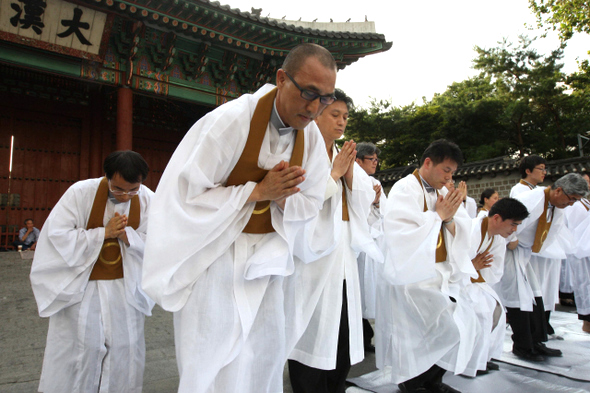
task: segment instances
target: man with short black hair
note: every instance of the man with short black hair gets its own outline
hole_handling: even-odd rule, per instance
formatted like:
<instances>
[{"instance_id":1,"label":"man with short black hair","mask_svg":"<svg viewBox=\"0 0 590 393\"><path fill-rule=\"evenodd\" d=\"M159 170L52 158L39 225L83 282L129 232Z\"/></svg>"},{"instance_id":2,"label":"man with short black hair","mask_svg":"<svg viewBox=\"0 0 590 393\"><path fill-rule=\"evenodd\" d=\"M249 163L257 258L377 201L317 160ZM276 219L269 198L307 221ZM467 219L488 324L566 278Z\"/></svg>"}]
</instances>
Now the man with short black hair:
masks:
<instances>
[{"instance_id":1,"label":"man with short black hair","mask_svg":"<svg viewBox=\"0 0 590 393\"><path fill-rule=\"evenodd\" d=\"M504 198L494 204L488 214L481 215L475 219L471 238L470 257L479 276L477 279L471 279L465 290L466 296L470 301L478 317L482 331L482 338L478 343L478 347L467 368L467 374L480 374L492 370L496 370L500 367L491 361L492 357L498 359L502 356L506 324L502 304L499 297L491 286L497 283L502 276L504 269L504 259L506 247L506 239L512 237L517 228L528 215L526 207L516 199L510 198Z\"/></svg>"},{"instance_id":2,"label":"man with short black hair","mask_svg":"<svg viewBox=\"0 0 590 393\"><path fill-rule=\"evenodd\" d=\"M176 355L180 375L179 392L248 392L257 393L282 391L284 364L286 360L285 304L293 300L284 297L283 280L294 272L294 256L308 262L316 259L333 246L333 235L329 230L316 238L312 227L322 205L329 169L321 134L313 121L335 99L336 63L328 50L316 44L302 44L291 50L276 75L277 86L265 85L253 94L246 94L215 109L199 120L188 132L174 153L162 177L153 201L144 268L144 289L166 310L174 312Z\"/></svg>"},{"instance_id":3,"label":"man with short black hair","mask_svg":"<svg viewBox=\"0 0 590 393\"><path fill-rule=\"evenodd\" d=\"M507 318L513 332L513 354L526 360L538 362L545 360L544 356L562 356L561 351L546 347L543 343L547 341L547 323L544 313L545 307L541 282L531 264L531 259L537 255L542 255L546 258L554 259L558 262L566 256L559 243L560 232L564 224L563 209L572 205L588 193L588 183L578 174L570 173L560 178L550 187L540 187L518 194L516 198L525 205L530 214L519 227L516 233L518 245L514 250L508 249L505 258L505 269L502 278L494 287L507 309Z\"/></svg>"},{"instance_id":4,"label":"man with short black hair","mask_svg":"<svg viewBox=\"0 0 590 393\"><path fill-rule=\"evenodd\" d=\"M148 165L139 154L131 151L117 151L109 155L104 162L105 177L80 181L70 187L52 210L43 226L31 270L30 278L40 316L50 318L39 391L46 393L115 391L124 392L142 392L145 357L144 318L150 315L154 302L141 290L141 274L150 199L153 193L142 184L148 175Z\"/></svg>"},{"instance_id":5,"label":"man with short black hair","mask_svg":"<svg viewBox=\"0 0 590 393\"><path fill-rule=\"evenodd\" d=\"M460 208L465 187L464 182L453 192L445 187L463 160L461 151L457 145L445 140L436 140L426 149L420 160L420 168L396 183L390 191L384 220L386 255L382 277L378 284L376 328L376 354L378 367L391 366L393 382L398 384L403 393L435 392L454 393L459 392L441 381L445 372L464 373L481 336L481 330L476 315L464 294L465 283L470 277L477 278L477 273L468 254L471 234L472 221L464 209Z\"/></svg>"},{"instance_id":6,"label":"man with short black hair","mask_svg":"<svg viewBox=\"0 0 590 393\"><path fill-rule=\"evenodd\" d=\"M520 182L513 186L510 193L510 197L514 198L518 194L535 188L544 181L545 175L547 173L546 168L546 160L540 156L534 155L530 155L523 158L519 166L519 170L521 177Z\"/></svg>"}]
</instances>

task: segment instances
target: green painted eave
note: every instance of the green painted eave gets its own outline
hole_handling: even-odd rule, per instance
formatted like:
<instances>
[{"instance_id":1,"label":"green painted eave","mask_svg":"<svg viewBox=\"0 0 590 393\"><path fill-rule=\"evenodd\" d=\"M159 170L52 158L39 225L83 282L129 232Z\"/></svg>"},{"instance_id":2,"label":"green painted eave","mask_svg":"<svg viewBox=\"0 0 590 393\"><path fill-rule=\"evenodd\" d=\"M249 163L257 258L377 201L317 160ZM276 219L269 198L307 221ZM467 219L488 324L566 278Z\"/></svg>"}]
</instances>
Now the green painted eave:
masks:
<instances>
[{"instance_id":1,"label":"green painted eave","mask_svg":"<svg viewBox=\"0 0 590 393\"><path fill-rule=\"evenodd\" d=\"M4 62L8 64L52 73L67 76L78 78L80 77L81 67L80 61L63 57L48 56L47 52L43 52L21 48L10 45L0 45L0 61Z\"/></svg>"}]
</instances>

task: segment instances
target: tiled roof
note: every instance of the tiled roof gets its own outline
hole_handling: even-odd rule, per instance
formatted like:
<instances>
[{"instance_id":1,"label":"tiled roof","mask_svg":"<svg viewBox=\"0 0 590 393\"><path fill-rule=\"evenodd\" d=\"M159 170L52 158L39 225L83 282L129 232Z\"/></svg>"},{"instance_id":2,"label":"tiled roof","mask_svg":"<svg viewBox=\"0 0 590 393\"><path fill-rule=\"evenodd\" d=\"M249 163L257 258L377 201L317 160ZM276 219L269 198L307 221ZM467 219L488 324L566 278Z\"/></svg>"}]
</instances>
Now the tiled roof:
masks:
<instances>
[{"instance_id":1,"label":"tiled roof","mask_svg":"<svg viewBox=\"0 0 590 393\"><path fill-rule=\"evenodd\" d=\"M493 158L493 159L478 161L467 163L458 169L453 178L460 180L467 180L473 177L480 178L484 176L489 176L494 177L502 174L507 176L514 171L518 171L519 165L519 160L506 157ZM546 177L555 180L559 177L568 173L572 173L590 172L590 157L586 156L552 161L548 162L546 166L547 172ZM390 186L413 171L417 166L409 166L389 169L375 173L374 177L381 181L384 186Z\"/></svg>"}]
</instances>

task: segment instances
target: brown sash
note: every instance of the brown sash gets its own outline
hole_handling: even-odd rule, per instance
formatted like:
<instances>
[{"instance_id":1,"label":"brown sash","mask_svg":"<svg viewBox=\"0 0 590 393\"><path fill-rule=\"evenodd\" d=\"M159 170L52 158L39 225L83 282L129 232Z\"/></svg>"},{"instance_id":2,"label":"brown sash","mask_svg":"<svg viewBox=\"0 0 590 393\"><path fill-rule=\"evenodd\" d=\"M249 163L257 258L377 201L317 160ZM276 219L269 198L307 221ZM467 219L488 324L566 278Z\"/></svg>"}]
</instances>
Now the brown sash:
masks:
<instances>
[{"instance_id":1,"label":"brown sash","mask_svg":"<svg viewBox=\"0 0 590 393\"><path fill-rule=\"evenodd\" d=\"M478 247L478 254L485 239L485 236L488 230L489 221L489 217L485 217L482 221L481 226L481 241L479 246ZM485 282L485 280L482 276L480 271L478 271L478 278L476 279L471 278L471 282L474 283L481 283ZM491 248L495 239L492 236L492 240L484 252L488 252Z\"/></svg>"},{"instance_id":2,"label":"brown sash","mask_svg":"<svg viewBox=\"0 0 590 393\"><path fill-rule=\"evenodd\" d=\"M580 200L581 203L587 211L590 211L590 201L588 199L584 198Z\"/></svg>"},{"instance_id":3,"label":"brown sash","mask_svg":"<svg viewBox=\"0 0 590 393\"><path fill-rule=\"evenodd\" d=\"M547 222L547 213L551 188L547 187L544 192L545 196L544 205L544 209L542 214L539 218L535 234L534 243L531 250L535 253L539 253L546 239L552 223L554 217L552 217L551 221Z\"/></svg>"},{"instance_id":4,"label":"brown sash","mask_svg":"<svg viewBox=\"0 0 590 393\"><path fill-rule=\"evenodd\" d=\"M342 204L342 220L345 221L349 221L349 216L347 200L346 193L346 184L343 178L341 178L342 183L343 187Z\"/></svg>"},{"instance_id":5,"label":"brown sash","mask_svg":"<svg viewBox=\"0 0 590 393\"><path fill-rule=\"evenodd\" d=\"M93 267L89 280L111 280L118 279L123 277L123 268L121 251L118 239L105 239L98 258ZM103 177L97 190L86 229L91 229L103 227L103 222L106 205L108 198L108 181L106 177ZM140 217L140 204L138 196L134 196L131 200L127 226L137 229L139 225Z\"/></svg>"},{"instance_id":6,"label":"brown sash","mask_svg":"<svg viewBox=\"0 0 590 393\"><path fill-rule=\"evenodd\" d=\"M443 231L444 231L443 225L441 222L441 226L438 238L437 246L436 251L436 256L435 263L445 262L447 259L447 255L446 244L445 244ZM418 168L412 173L417 179L423 190L424 204L424 213L428 210L425 196L425 192L420 175L419 176ZM437 198L438 196L438 191L436 190Z\"/></svg>"},{"instance_id":7,"label":"brown sash","mask_svg":"<svg viewBox=\"0 0 590 393\"><path fill-rule=\"evenodd\" d=\"M262 144L269 122L277 89L275 88L259 99L250 124L250 129L247 141L241 156L227 179L226 186L243 185L249 181L260 182L269 171L258 167L258 160ZM256 203L254 210L243 232L261 234L274 232L270 210L270 201L261 201ZM297 130L295 143L290 162L290 166L301 166L304 149L304 134L303 130Z\"/></svg>"},{"instance_id":8,"label":"brown sash","mask_svg":"<svg viewBox=\"0 0 590 393\"><path fill-rule=\"evenodd\" d=\"M528 189L532 189L531 190L535 188L536 187L534 187L530 184L524 180L522 178L519 182L519 183L528 187L530 188Z\"/></svg>"}]
</instances>

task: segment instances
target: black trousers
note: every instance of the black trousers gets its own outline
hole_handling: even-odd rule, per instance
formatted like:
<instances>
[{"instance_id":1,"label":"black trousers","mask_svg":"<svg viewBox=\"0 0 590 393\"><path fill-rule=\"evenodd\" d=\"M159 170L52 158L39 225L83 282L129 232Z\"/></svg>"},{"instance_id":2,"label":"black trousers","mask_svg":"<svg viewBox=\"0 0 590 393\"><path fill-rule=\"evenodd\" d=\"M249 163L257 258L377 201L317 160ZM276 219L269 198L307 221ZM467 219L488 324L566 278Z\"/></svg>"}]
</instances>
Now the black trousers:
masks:
<instances>
[{"instance_id":1,"label":"black trousers","mask_svg":"<svg viewBox=\"0 0 590 393\"><path fill-rule=\"evenodd\" d=\"M372 346L372 339L374 336L374 332L370 323L368 319L364 319L362 320L363 324L363 330L364 348L366 349Z\"/></svg>"},{"instance_id":2,"label":"black trousers","mask_svg":"<svg viewBox=\"0 0 590 393\"><path fill-rule=\"evenodd\" d=\"M513 331L512 339L514 348L525 350L532 350L534 344L547 341L547 323L542 297L535 297L536 305L533 305L533 312L522 311L518 308L511 308L507 307L507 319Z\"/></svg>"},{"instance_id":3,"label":"black trousers","mask_svg":"<svg viewBox=\"0 0 590 393\"><path fill-rule=\"evenodd\" d=\"M346 388L345 382L351 367L350 360L349 330L347 304L346 282L344 280L343 289L343 299L342 304L338 339L336 368L333 370L323 370L314 368L303 364L294 360L289 360L288 365L291 385L294 393L344 393Z\"/></svg>"},{"instance_id":4,"label":"black trousers","mask_svg":"<svg viewBox=\"0 0 590 393\"><path fill-rule=\"evenodd\" d=\"M404 382L403 383L408 390L415 390L422 387L438 383L441 383L446 370L434 364L430 369L423 373L411 379Z\"/></svg>"}]
</instances>

